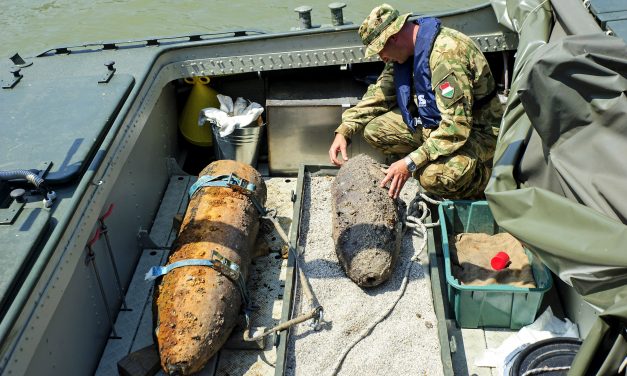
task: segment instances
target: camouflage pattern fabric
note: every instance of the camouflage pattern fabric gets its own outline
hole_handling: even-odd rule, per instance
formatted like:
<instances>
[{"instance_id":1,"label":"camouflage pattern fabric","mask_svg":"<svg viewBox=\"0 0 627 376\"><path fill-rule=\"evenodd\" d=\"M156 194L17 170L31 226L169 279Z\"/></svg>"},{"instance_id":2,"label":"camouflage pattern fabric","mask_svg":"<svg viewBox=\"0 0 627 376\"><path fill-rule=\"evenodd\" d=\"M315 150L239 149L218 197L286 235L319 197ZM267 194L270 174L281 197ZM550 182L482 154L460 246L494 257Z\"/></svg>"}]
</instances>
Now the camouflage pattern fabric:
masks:
<instances>
[{"instance_id":1,"label":"camouflage pattern fabric","mask_svg":"<svg viewBox=\"0 0 627 376\"><path fill-rule=\"evenodd\" d=\"M375 7L361 25L358 31L363 44L367 46L364 56L369 57L375 55L381 51L389 37L399 32L406 21L410 14L399 15L399 12L389 5L384 3L381 6Z\"/></svg>"},{"instance_id":2,"label":"camouflage pattern fabric","mask_svg":"<svg viewBox=\"0 0 627 376\"><path fill-rule=\"evenodd\" d=\"M432 74L432 86L436 95L436 102L443 118L436 129L423 129L421 133L412 134L404 123L396 102L393 74L393 64L387 64L375 84L371 85L358 105L345 111L342 117L342 123L335 131L350 139L357 132L363 131L366 140L385 153L401 158L408 154L418 167L416 177L427 191L446 198L457 199L481 197L489 179L498 129L504 109L496 96L490 101L479 108L473 108L473 103L491 93L496 86L486 59L470 38L459 32L448 28L442 28L434 43L429 63Z\"/></svg>"}]
</instances>

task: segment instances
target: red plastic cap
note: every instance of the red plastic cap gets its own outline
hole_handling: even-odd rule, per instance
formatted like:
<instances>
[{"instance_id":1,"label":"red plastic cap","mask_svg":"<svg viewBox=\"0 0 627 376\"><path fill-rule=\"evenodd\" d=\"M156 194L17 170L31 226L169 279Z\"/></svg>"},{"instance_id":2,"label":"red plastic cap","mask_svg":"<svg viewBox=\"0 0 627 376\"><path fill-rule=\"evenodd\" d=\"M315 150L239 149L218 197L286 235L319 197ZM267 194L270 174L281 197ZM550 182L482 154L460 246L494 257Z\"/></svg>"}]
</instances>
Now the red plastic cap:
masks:
<instances>
[{"instance_id":1,"label":"red plastic cap","mask_svg":"<svg viewBox=\"0 0 627 376\"><path fill-rule=\"evenodd\" d=\"M508 266L509 262L510 262L510 258L508 254L504 252L498 252L491 260L491 265L494 270L501 270Z\"/></svg>"}]
</instances>

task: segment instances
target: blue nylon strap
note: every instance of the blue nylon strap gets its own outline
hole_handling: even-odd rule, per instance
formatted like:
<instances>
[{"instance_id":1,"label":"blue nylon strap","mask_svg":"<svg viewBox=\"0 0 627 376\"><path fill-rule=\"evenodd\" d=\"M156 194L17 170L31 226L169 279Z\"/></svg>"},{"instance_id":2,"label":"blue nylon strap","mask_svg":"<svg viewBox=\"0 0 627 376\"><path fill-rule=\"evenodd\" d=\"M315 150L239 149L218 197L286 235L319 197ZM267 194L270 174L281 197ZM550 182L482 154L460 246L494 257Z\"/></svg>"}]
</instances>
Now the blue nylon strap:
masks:
<instances>
[{"instance_id":1,"label":"blue nylon strap","mask_svg":"<svg viewBox=\"0 0 627 376\"><path fill-rule=\"evenodd\" d=\"M189 189L190 200L198 190L203 187L224 187L240 189L247 191L247 193L253 193L256 188L255 184L249 182L249 181L239 178L237 175L233 174L216 176L204 175L199 178ZM261 206L259 202L255 199L254 195L248 195L260 215L264 216L268 212L265 208Z\"/></svg>"},{"instance_id":2,"label":"blue nylon strap","mask_svg":"<svg viewBox=\"0 0 627 376\"><path fill-rule=\"evenodd\" d=\"M205 187L238 187L246 190L250 192L254 192L256 188L255 184L251 183L244 179L239 178L238 176L234 174L228 175L221 175L217 176L203 175L190 187L189 192L190 199L200 188Z\"/></svg>"},{"instance_id":3,"label":"blue nylon strap","mask_svg":"<svg viewBox=\"0 0 627 376\"><path fill-rule=\"evenodd\" d=\"M177 268L189 266L202 266L209 267L224 275L235 283L241 296L245 308L248 309L251 307L251 302L246 288L246 284L240 271L239 265L225 258L215 251L212 254L212 260L204 259L188 259L175 262L166 266L152 266L145 275L145 280L150 281L162 276Z\"/></svg>"},{"instance_id":4,"label":"blue nylon strap","mask_svg":"<svg viewBox=\"0 0 627 376\"><path fill-rule=\"evenodd\" d=\"M188 266L204 266L214 268L214 261L205 259L186 259L170 264L166 266L154 266L149 269L145 276L145 280L153 280L168 273L172 270L178 268Z\"/></svg>"}]
</instances>

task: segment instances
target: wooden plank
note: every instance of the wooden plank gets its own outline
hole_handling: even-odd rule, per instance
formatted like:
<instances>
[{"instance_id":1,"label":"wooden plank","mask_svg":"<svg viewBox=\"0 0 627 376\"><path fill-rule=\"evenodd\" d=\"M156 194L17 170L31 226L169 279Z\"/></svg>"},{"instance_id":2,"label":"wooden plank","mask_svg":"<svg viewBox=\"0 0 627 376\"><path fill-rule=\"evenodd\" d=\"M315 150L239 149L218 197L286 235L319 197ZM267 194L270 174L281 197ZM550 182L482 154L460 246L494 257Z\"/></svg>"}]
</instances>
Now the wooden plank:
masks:
<instances>
[{"instance_id":1,"label":"wooden plank","mask_svg":"<svg viewBox=\"0 0 627 376\"><path fill-rule=\"evenodd\" d=\"M483 354L487 347L484 330L480 328L476 329L461 329L467 360L468 370L469 374L481 376L485 375L490 376L491 372L489 368L475 366L475 360Z\"/></svg>"},{"instance_id":2,"label":"wooden plank","mask_svg":"<svg viewBox=\"0 0 627 376\"><path fill-rule=\"evenodd\" d=\"M126 356L131 352L151 344L152 340L148 343L138 348L134 346L136 339L138 327L145 314L146 306L150 310L153 283L144 281L144 274L151 266L160 265L165 261L167 251L163 250L149 250L142 253L135 273L129 286L126 296L126 302L131 311L123 311L119 312L115 325L116 331L122 338L109 340L106 347L95 375L109 375L117 373L117 362Z\"/></svg>"},{"instance_id":3,"label":"wooden plank","mask_svg":"<svg viewBox=\"0 0 627 376\"><path fill-rule=\"evenodd\" d=\"M184 213L188 202L187 190L196 179L190 176L172 176L170 180L150 232L150 238L160 249L147 249L143 251L128 289L126 296L126 301L131 311L120 311L115 324L116 331L122 338L108 341L108 342L95 375L106 375L117 374L117 362L131 353L153 344L152 333L153 328L152 317L152 293L154 283L145 281L143 276L150 267L163 264L167 261L168 250L176 236L176 232L173 228L173 219L176 214Z\"/></svg>"},{"instance_id":4,"label":"wooden plank","mask_svg":"<svg viewBox=\"0 0 627 376\"><path fill-rule=\"evenodd\" d=\"M602 13L597 16L600 22L602 27L605 27L607 22L614 21L627 20L627 8L626 10L615 12Z\"/></svg>"},{"instance_id":5,"label":"wooden plank","mask_svg":"<svg viewBox=\"0 0 627 376\"><path fill-rule=\"evenodd\" d=\"M613 12L618 12L627 10L627 3L623 0L590 0L590 8L594 14L597 14Z\"/></svg>"},{"instance_id":6,"label":"wooden plank","mask_svg":"<svg viewBox=\"0 0 627 376\"><path fill-rule=\"evenodd\" d=\"M453 331L456 339L457 349L452 355L453 366L455 375L491 376L491 371L489 368L473 366L475 359L485 351L486 347L484 332L482 329L459 329Z\"/></svg>"},{"instance_id":7,"label":"wooden plank","mask_svg":"<svg viewBox=\"0 0 627 376\"><path fill-rule=\"evenodd\" d=\"M518 332L516 330L496 328L491 328L487 329L484 329L484 333L486 342L487 349L495 349L499 347L503 342L506 338ZM491 368L492 372L494 376L498 375L498 368ZM482 354L477 354L480 356Z\"/></svg>"},{"instance_id":8,"label":"wooden plank","mask_svg":"<svg viewBox=\"0 0 627 376\"><path fill-rule=\"evenodd\" d=\"M618 20L616 21L608 21L607 24L608 29L610 29L615 35L624 39L625 40L627 40L627 21L625 20Z\"/></svg>"},{"instance_id":9,"label":"wooden plank","mask_svg":"<svg viewBox=\"0 0 627 376\"><path fill-rule=\"evenodd\" d=\"M177 230L173 228L173 220L176 214L184 214L189 200L187 192L189 188L197 178L190 176L172 176L171 178L150 232L150 237L157 247L167 248L171 246L176 237Z\"/></svg>"},{"instance_id":10,"label":"wooden plank","mask_svg":"<svg viewBox=\"0 0 627 376\"><path fill-rule=\"evenodd\" d=\"M159 370L159 355L155 346L151 345L129 354L118 362L118 371L121 376L154 376Z\"/></svg>"},{"instance_id":11,"label":"wooden plank","mask_svg":"<svg viewBox=\"0 0 627 376\"><path fill-rule=\"evenodd\" d=\"M287 262L279 256L285 244L270 224L262 222L262 229L260 229L260 237L265 239L272 253L255 258L251 264L247 284L247 289L253 303L257 308L251 314L251 324L254 330L263 327L269 328L278 324L281 317ZM276 362L276 352L273 346L275 335L266 336L264 347L260 349L245 349L241 346L234 348L233 344L226 344L221 351L217 369L217 373L221 375L242 375L246 374L265 375L272 375L276 371L272 365ZM265 182L268 194L266 206L277 210L277 217L283 229L288 233L292 221L293 209L293 204L291 200L291 193L296 186L296 180L291 178L267 178ZM234 330L229 343L234 337L241 336L241 332Z\"/></svg>"}]
</instances>

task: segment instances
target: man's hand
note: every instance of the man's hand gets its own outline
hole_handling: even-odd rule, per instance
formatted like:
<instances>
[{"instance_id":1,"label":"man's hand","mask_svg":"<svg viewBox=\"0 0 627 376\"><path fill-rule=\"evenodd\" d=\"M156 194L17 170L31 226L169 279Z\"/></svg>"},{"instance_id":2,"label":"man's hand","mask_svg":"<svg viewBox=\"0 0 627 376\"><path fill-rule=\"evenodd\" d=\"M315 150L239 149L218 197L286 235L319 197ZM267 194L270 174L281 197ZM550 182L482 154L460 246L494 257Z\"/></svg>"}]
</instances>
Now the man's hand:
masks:
<instances>
[{"instance_id":1,"label":"man's hand","mask_svg":"<svg viewBox=\"0 0 627 376\"><path fill-rule=\"evenodd\" d=\"M410 173L404 160L402 159L390 165L388 169L383 169L383 172L387 174L380 184L380 187L385 187L388 182L391 182L388 194L393 198L398 198L401 190L405 183L410 177Z\"/></svg>"},{"instance_id":2,"label":"man's hand","mask_svg":"<svg viewBox=\"0 0 627 376\"><path fill-rule=\"evenodd\" d=\"M331 161L334 165L339 166L343 164L344 162L348 160L346 148L347 148L347 141L345 137L341 134L337 133L333 142L329 150L329 156ZM343 160L338 160L337 156L338 150L341 154Z\"/></svg>"}]
</instances>

